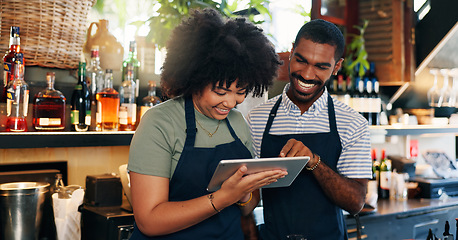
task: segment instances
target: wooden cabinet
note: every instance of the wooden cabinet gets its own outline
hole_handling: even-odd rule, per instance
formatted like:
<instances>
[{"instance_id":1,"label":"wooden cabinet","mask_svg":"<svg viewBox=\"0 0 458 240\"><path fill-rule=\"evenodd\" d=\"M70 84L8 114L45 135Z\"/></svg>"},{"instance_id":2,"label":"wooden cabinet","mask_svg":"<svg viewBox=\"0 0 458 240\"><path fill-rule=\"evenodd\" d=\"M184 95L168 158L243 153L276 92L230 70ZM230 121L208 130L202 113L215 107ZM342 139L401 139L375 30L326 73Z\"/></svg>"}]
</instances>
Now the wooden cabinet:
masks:
<instances>
[{"instance_id":1,"label":"wooden cabinet","mask_svg":"<svg viewBox=\"0 0 458 240\"><path fill-rule=\"evenodd\" d=\"M366 41L365 46L368 53L368 61L375 62L376 68L376 74L380 82L380 86L400 86L404 83L413 80L416 67L414 56L414 21L413 0L312 0L311 19L320 18L342 26L347 36L347 45L351 40L347 33L359 34L358 30L353 26L357 25L361 26L363 20L368 20L369 24L364 35Z\"/></svg>"},{"instance_id":2,"label":"wooden cabinet","mask_svg":"<svg viewBox=\"0 0 458 240\"><path fill-rule=\"evenodd\" d=\"M414 74L416 68L414 58L414 24L412 19L414 15L413 6L413 0L359 0L359 17L360 21L368 19L369 23L365 35L365 46L368 53L368 61L375 62L376 68L376 74L379 80L381 86L399 86L414 79Z\"/></svg>"}]
</instances>

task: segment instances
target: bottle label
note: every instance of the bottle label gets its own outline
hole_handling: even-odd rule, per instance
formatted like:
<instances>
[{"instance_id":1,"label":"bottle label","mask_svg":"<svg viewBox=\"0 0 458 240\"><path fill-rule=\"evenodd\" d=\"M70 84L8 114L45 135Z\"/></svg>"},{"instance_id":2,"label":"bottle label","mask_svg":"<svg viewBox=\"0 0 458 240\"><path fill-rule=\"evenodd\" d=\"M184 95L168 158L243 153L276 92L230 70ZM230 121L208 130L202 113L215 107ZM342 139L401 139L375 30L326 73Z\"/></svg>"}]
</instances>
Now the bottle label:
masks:
<instances>
[{"instance_id":1,"label":"bottle label","mask_svg":"<svg viewBox=\"0 0 458 240\"><path fill-rule=\"evenodd\" d=\"M126 111L127 117L125 118L130 118L133 125L136 121L136 110L137 108L135 103L122 103L121 106L122 107L126 109ZM120 113L121 115L121 112ZM121 120L121 117L120 118Z\"/></svg>"},{"instance_id":2,"label":"bottle label","mask_svg":"<svg viewBox=\"0 0 458 240\"><path fill-rule=\"evenodd\" d=\"M61 118L39 118L38 121L38 125L41 126L57 126L61 125Z\"/></svg>"},{"instance_id":3,"label":"bottle label","mask_svg":"<svg viewBox=\"0 0 458 240\"><path fill-rule=\"evenodd\" d=\"M85 125L86 125L90 126L91 124L91 111L89 110L87 111L86 112L85 121Z\"/></svg>"},{"instance_id":4,"label":"bottle label","mask_svg":"<svg viewBox=\"0 0 458 240\"><path fill-rule=\"evenodd\" d=\"M24 103L23 110L23 116L26 117L27 117L28 110L29 94L29 90L26 90L24 94L24 98L23 101L24 99L23 105Z\"/></svg>"},{"instance_id":5,"label":"bottle label","mask_svg":"<svg viewBox=\"0 0 458 240\"><path fill-rule=\"evenodd\" d=\"M74 89L75 90L82 90L82 86L78 84L77 84Z\"/></svg>"},{"instance_id":6,"label":"bottle label","mask_svg":"<svg viewBox=\"0 0 458 240\"><path fill-rule=\"evenodd\" d=\"M4 67L3 75L5 76L3 78L4 82L4 86L7 86L9 77L11 76L12 71L11 66L12 68L12 64L10 63L4 63L3 67Z\"/></svg>"},{"instance_id":7,"label":"bottle label","mask_svg":"<svg viewBox=\"0 0 458 240\"><path fill-rule=\"evenodd\" d=\"M126 106L121 105L120 109L119 110L119 123L122 125L127 125L128 123L128 111Z\"/></svg>"},{"instance_id":8,"label":"bottle label","mask_svg":"<svg viewBox=\"0 0 458 240\"><path fill-rule=\"evenodd\" d=\"M96 118L96 123L100 124L101 122L102 124L102 105L100 101L97 101L97 105Z\"/></svg>"},{"instance_id":9,"label":"bottle label","mask_svg":"<svg viewBox=\"0 0 458 240\"><path fill-rule=\"evenodd\" d=\"M391 172L389 171L380 171L380 188L385 190L389 190L391 185Z\"/></svg>"},{"instance_id":10,"label":"bottle label","mask_svg":"<svg viewBox=\"0 0 458 240\"><path fill-rule=\"evenodd\" d=\"M12 67L12 63L9 63L5 62L3 66L4 66L4 72L12 73L10 72L12 72L12 68L10 67Z\"/></svg>"},{"instance_id":11,"label":"bottle label","mask_svg":"<svg viewBox=\"0 0 458 240\"><path fill-rule=\"evenodd\" d=\"M146 112L146 111L150 109L152 107L146 106L141 106L140 109L140 121L142 117Z\"/></svg>"},{"instance_id":12,"label":"bottle label","mask_svg":"<svg viewBox=\"0 0 458 240\"><path fill-rule=\"evenodd\" d=\"M79 124L79 111L77 110L71 110L70 116L71 118L71 122L74 126L75 125Z\"/></svg>"}]
</instances>

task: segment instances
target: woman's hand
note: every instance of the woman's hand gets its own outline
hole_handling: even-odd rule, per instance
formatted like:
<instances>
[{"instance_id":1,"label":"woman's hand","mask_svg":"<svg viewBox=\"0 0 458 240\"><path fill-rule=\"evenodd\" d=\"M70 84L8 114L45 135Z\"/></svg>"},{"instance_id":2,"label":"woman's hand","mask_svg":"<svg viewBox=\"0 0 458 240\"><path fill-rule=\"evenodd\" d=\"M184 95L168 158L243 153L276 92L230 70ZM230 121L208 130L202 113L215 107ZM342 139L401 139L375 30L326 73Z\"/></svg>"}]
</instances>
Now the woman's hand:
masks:
<instances>
[{"instance_id":1,"label":"woman's hand","mask_svg":"<svg viewBox=\"0 0 458 240\"><path fill-rule=\"evenodd\" d=\"M219 192L224 193L225 198L228 202L228 204L232 204L236 202L244 202L248 201L250 193L260 188L269 184L277 181L277 179L281 178L287 175L287 171L283 170L271 170L250 174L246 174L248 170L246 166L242 166L229 178L223 183Z\"/></svg>"}]
</instances>

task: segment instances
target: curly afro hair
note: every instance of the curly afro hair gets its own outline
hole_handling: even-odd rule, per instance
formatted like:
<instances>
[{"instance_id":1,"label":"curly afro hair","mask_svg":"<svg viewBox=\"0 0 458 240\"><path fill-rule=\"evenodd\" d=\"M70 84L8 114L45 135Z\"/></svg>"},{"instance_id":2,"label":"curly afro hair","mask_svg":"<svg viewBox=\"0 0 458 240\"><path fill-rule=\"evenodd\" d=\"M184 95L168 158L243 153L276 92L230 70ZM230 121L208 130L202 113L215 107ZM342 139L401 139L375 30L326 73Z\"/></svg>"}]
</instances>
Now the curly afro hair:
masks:
<instances>
[{"instance_id":1,"label":"curly afro hair","mask_svg":"<svg viewBox=\"0 0 458 240\"><path fill-rule=\"evenodd\" d=\"M271 42L267 39L262 30L244 18L227 19L214 9L204 9L202 10L194 10L189 18L185 20L173 30L172 34L167 44L167 54L162 68L161 83L164 93L169 97L183 96L187 97L199 93L210 84L228 87L237 80L237 87L246 88L247 94L252 92L254 96L262 96L263 92L270 86L277 73L278 68L281 63Z\"/></svg>"}]
</instances>

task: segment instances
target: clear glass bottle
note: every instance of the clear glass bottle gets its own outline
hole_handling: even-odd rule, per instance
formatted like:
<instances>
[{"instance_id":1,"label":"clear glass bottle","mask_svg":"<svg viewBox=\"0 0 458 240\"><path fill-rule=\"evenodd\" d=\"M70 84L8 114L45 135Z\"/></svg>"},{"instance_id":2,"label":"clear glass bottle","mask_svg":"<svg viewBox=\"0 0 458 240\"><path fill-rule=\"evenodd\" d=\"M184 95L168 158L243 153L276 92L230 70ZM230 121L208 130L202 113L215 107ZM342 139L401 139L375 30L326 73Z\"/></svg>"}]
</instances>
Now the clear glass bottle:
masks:
<instances>
[{"instance_id":1,"label":"clear glass bottle","mask_svg":"<svg viewBox=\"0 0 458 240\"><path fill-rule=\"evenodd\" d=\"M72 95L71 106L71 130L76 131L82 132L88 130L91 123L91 95L89 90L86 84L86 63L81 61L78 67L78 82L74 90Z\"/></svg>"},{"instance_id":2,"label":"clear glass bottle","mask_svg":"<svg viewBox=\"0 0 458 240\"><path fill-rule=\"evenodd\" d=\"M3 91L0 102L6 103L6 94L8 83L13 81L14 75L14 67L17 60L17 54L21 52L20 43L20 27L16 26L11 26L10 30L10 34L9 49L6 53L3 58ZM22 58L22 63L24 62Z\"/></svg>"},{"instance_id":3,"label":"clear glass bottle","mask_svg":"<svg viewBox=\"0 0 458 240\"><path fill-rule=\"evenodd\" d=\"M100 115L97 111L97 105L96 94L104 88L104 73L100 65L99 50L99 45L94 45L91 49L91 58L89 63L86 69L86 82L91 94L91 114L92 112L90 130L94 130L99 131L101 130L100 125Z\"/></svg>"},{"instance_id":4,"label":"clear glass bottle","mask_svg":"<svg viewBox=\"0 0 458 240\"><path fill-rule=\"evenodd\" d=\"M97 92L98 92L104 88L104 74L103 70L100 65L99 50L99 46L95 45L93 45L91 51L91 58L89 63L87 67L86 77L86 81L87 85L90 90L92 95L95 97Z\"/></svg>"},{"instance_id":5,"label":"clear glass bottle","mask_svg":"<svg viewBox=\"0 0 458 240\"><path fill-rule=\"evenodd\" d=\"M136 102L136 84L133 77L133 66L128 63L127 68L126 80L122 82L119 92L120 96L119 121L119 128L117 128L121 131L131 131L135 130L136 120L137 107Z\"/></svg>"},{"instance_id":6,"label":"clear glass bottle","mask_svg":"<svg viewBox=\"0 0 458 240\"><path fill-rule=\"evenodd\" d=\"M13 81L9 82L7 86L7 112L6 131L11 132L22 132L27 131L27 124L26 119L28 111L29 93L29 89L27 84L24 80L24 72L23 57L22 53L18 53L14 69L14 74Z\"/></svg>"},{"instance_id":7,"label":"clear glass bottle","mask_svg":"<svg viewBox=\"0 0 458 240\"><path fill-rule=\"evenodd\" d=\"M105 84L105 88L98 92L96 96L97 102L97 109L100 114L100 122L102 131L114 131L118 130L119 107L120 103L120 99L119 94L113 87L113 76L112 69L107 69L106 72Z\"/></svg>"},{"instance_id":8,"label":"clear glass bottle","mask_svg":"<svg viewBox=\"0 0 458 240\"><path fill-rule=\"evenodd\" d=\"M140 120L141 118L147 110L156 105L162 102L160 98L156 95L156 82L154 81L149 81L148 84L149 86L148 95L143 98L142 101L142 105L140 108Z\"/></svg>"},{"instance_id":9,"label":"clear glass bottle","mask_svg":"<svg viewBox=\"0 0 458 240\"><path fill-rule=\"evenodd\" d=\"M45 90L41 91L35 95L33 103L33 125L36 130L61 130L65 129L65 119L66 99L64 95L58 90L54 89L55 77L55 72L48 72L46 77L47 81L47 87Z\"/></svg>"},{"instance_id":10,"label":"clear glass bottle","mask_svg":"<svg viewBox=\"0 0 458 240\"><path fill-rule=\"evenodd\" d=\"M132 78L135 82L139 77L139 73L140 63L137 57L137 50L136 41L130 41L129 46L129 50L128 57L123 61L122 72L122 81L128 80L127 79L128 69L129 67L128 66L129 64L132 68L132 74L133 74Z\"/></svg>"}]
</instances>

